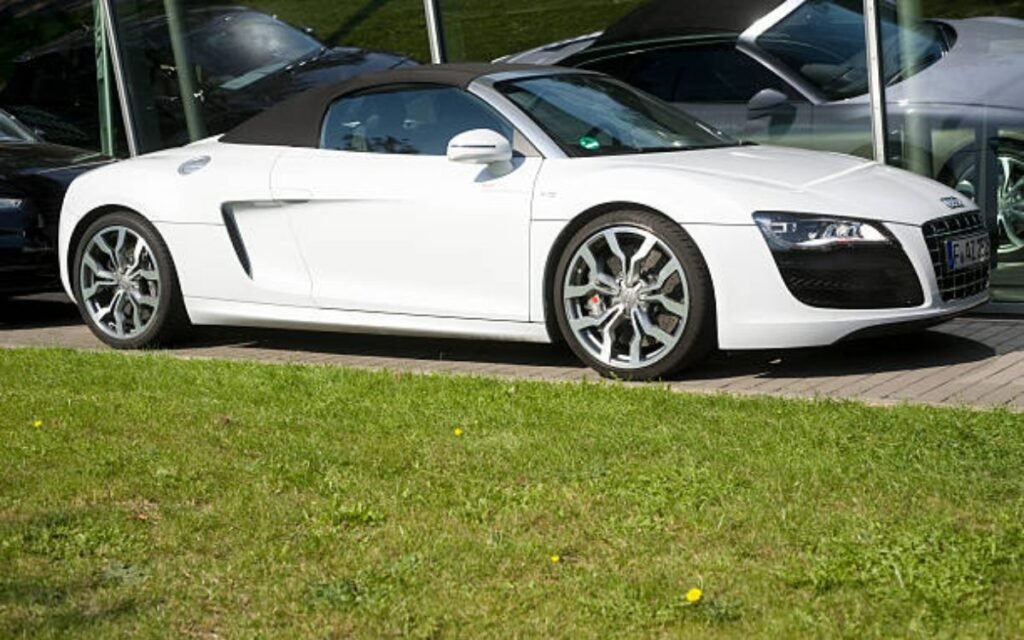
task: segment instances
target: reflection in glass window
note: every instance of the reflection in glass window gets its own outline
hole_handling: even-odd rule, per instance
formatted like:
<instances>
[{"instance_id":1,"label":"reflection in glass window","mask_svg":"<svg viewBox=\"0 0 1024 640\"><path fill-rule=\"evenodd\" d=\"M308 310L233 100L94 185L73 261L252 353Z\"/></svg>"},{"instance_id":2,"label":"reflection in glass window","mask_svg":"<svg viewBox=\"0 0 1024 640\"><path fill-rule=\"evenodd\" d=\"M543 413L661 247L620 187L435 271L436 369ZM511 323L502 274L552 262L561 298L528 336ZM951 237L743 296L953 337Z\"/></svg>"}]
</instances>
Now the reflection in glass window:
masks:
<instances>
[{"instance_id":1,"label":"reflection in glass window","mask_svg":"<svg viewBox=\"0 0 1024 640\"><path fill-rule=\"evenodd\" d=\"M218 15L211 15L211 19L195 24L188 34L188 43L191 48L193 62L205 77L208 83L227 89L239 89L287 66L319 53L324 49L323 45L307 34L265 14L246 10L236 10Z\"/></svg>"},{"instance_id":2,"label":"reflection in glass window","mask_svg":"<svg viewBox=\"0 0 1024 640\"><path fill-rule=\"evenodd\" d=\"M20 121L33 137L42 137L48 142L108 153L123 151L123 142L116 133L120 128L120 116L110 72L110 63L102 33L95 28L97 19L91 1L67 0L62 2L0 2L0 107Z\"/></svg>"},{"instance_id":3,"label":"reflection in glass window","mask_svg":"<svg viewBox=\"0 0 1024 640\"><path fill-rule=\"evenodd\" d=\"M649 0L531 0L502 3L482 2L478 0L439 0L449 60L453 62L490 60L548 43L552 43L603 30ZM678 0L681 6L685 6L686 0Z\"/></svg>"},{"instance_id":4,"label":"reflection in glass window","mask_svg":"<svg viewBox=\"0 0 1024 640\"><path fill-rule=\"evenodd\" d=\"M21 124L12 116L0 109L0 142L5 143L31 143L37 140L35 135Z\"/></svg>"},{"instance_id":5,"label":"reflection in glass window","mask_svg":"<svg viewBox=\"0 0 1024 640\"><path fill-rule=\"evenodd\" d=\"M746 103L762 89L771 88L790 96L792 90L777 77L751 58L737 50L733 42L706 45L689 45L667 48L660 48L603 59L583 66L589 69L609 74L662 99L673 102L725 102Z\"/></svg>"},{"instance_id":6,"label":"reflection in glass window","mask_svg":"<svg viewBox=\"0 0 1024 640\"><path fill-rule=\"evenodd\" d=\"M868 76L866 52L866 41L862 0L810 0L758 38L758 45L800 74L830 100L839 100L861 95L868 92ZM901 80L928 67L942 58L949 48L948 35L939 24L928 22L917 22L909 26L900 26L895 7L887 3L880 3L885 76L890 84Z\"/></svg>"},{"instance_id":7,"label":"reflection in glass window","mask_svg":"<svg viewBox=\"0 0 1024 640\"><path fill-rule=\"evenodd\" d=\"M615 81L595 75L567 74L508 81L497 84L498 88L543 128L570 157L581 157L667 151L737 144L730 139L654 98L637 92Z\"/></svg>"},{"instance_id":8,"label":"reflection in glass window","mask_svg":"<svg viewBox=\"0 0 1024 640\"><path fill-rule=\"evenodd\" d=\"M316 86L340 82L358 75L413 63L404 55L333 44L336 36L328 31L323 41L302 27L282 20L264 3L253 3L252 7L208 0L115 0L116 26L124 58L128 92L141 150L147 151L183 144L206 136L223 133L281 101ZM292 7L289 13L318 23L324 21L323 8L303 12ZM344 11L351 11L350 3L340 3Z\"/></svg>"},{"instance_id":9,"label":"reflection in glass window","mask_svg":"<svg viewBox=\"0 0 1024 640\"><path fill-rule=\"evenodd\" d=\"M360 152L440 156L446 155L448 143L458 134L475 129L491 129L512 140L513 129L507 122L476 97L460 89L449 87L430 87L366 93L340 99L331 106L325 120L321 146L326 149Z\"/></svg>"},{"instance_id":10,"label":"reflection in glass window","mask_svg":"<svg viewBox=\"0 0 1024 640\"><path fill-rule=\"evenodd\" d=\"M1024 20L1024 3L974 0L938 1L898 0L899 17L907 23L919 16L948 33L951 45L943 59L902 90L898 84L890 89L887 108L890 128L900 131L898 151L911 160L907 167L941 181L978 203L989 227L998 264L991 277L993 298L998 302L1024 303ZM885 60L891 59L897 49L918 46L914 41L883 42Z\"/></svg>"}]
</instances>

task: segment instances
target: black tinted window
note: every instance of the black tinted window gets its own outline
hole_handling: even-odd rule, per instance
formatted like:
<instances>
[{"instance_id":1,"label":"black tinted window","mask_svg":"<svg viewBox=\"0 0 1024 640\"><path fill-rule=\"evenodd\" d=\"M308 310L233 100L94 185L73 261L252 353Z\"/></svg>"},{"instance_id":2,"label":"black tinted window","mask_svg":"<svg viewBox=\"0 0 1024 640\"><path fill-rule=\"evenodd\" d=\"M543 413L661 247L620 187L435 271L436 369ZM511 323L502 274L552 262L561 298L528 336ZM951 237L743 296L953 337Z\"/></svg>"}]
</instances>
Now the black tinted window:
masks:
<instances>
[{"instance_id":1,"label":"black tinted window","mask_svg":"<svg viewBox=\"0 0 1024 640\"><path fill-rule=\"evenodd\" d=\"M476 97L460 89L448 87L407 88L362 94L339 99L331 106L325 119L321 140L322 148L346 151L444 156L450 139L463 132L475 129L490 129L512 139L513 130L507 122Z\"/></svg>"},{"instance_id":2,"label":"black tinted window","mask_svg":"<svg viewBox=\"0 0 1024 640\"><path fill-rule=\"evenodd\" d=\"M772 73L748 56L742 53L731 42L708 45L696 45L650 50L602 60L586 65L588 68L607 73L665 100L673 102L747 102L758 92L767 88L777 89L787 95L792 95L790 88Z\"/></svg>"}]
</instances>

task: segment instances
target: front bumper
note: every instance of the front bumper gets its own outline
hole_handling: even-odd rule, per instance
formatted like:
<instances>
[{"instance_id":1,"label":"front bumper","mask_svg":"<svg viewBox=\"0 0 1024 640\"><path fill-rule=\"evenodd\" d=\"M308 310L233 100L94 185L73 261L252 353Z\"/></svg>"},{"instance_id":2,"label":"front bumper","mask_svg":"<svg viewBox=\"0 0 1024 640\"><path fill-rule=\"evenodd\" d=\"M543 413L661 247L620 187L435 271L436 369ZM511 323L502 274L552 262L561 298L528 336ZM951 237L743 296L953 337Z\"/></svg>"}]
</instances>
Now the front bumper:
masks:
<instances>
[{"instance_id":1,"label":"front bumper","mask_svg":"<svg viewBox=\"0 0 1024 640\"><path fill-rule=\"evenodd\" d=\"M894 327L908 323L937 324L969 311L990 300L987 290L965 299L943 301L932 260L920 226L886 223L887 227L897 239L909 258L924 293L924 302L916 307L880 309L835 309L811 307L797 300L787 287L764 238L757 226L687 225L686 229L703 253L714 282L720 347L728 350L794 348L831 345L846 338L888 326Z\"/></svg>"}]
</instances>

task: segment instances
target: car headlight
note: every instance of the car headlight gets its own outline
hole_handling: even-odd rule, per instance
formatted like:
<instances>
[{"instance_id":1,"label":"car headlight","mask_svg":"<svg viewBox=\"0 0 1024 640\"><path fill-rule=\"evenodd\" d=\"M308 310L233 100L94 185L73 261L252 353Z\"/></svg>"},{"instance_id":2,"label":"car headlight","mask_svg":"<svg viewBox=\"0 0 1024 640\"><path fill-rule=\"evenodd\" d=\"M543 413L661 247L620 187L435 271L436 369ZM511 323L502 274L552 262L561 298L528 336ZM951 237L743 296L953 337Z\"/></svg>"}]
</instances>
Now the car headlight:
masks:
<instances>
[{"instance_id":1,"label":"car headlight","mask_svg":"<svg viewBox=\"0 0 1024 640\"><path fill-rule=\"evenodd\" d=\"M10 198L0 197L0 209L16 209L21 207L23 203L23 199L14 198Z\"/></svg>"},{"instance_id":2,"label":"car headlight","mask_svg":"<svg viewBox=\"0 0 1024 640\"><path fill-rule=\"evenodd\" d=\"M773 251L804 250L827 250L854 245L891 245L894 241L890 234L879 224L853 219L847 219L829 216L768 212L754 213L754 219Z\"/></svg>"},{"instance_id":3,"label":"car headlight","mask_svg":"<svg viewBox=\"0 0 1024 640\"><path fill-rule=\"evenodd\" d=\"M768 212L758 212L753 216L771 251L772 256L789 291L800 301L812 307L839 309L870 309L915 307L924 303L923 288L910 261L896 237L880 223L832 216Z\"/></svg>"}]
</instances>

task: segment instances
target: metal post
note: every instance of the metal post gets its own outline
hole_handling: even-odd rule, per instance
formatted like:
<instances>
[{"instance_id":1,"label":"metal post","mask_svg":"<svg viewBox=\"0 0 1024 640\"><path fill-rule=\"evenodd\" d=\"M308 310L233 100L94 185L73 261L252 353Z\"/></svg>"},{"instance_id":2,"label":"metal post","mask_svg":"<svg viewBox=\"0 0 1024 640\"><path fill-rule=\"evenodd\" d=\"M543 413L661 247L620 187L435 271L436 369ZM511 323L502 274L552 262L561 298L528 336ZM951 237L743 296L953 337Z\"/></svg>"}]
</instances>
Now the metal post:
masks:
<instances>
[{"instance_id":1,"label":"metal post","mask_svg":"<svg viewBox=\"0 0 1024 640\"><path fill-rule=\"evenodd\" d=\"M108 47L114 72L129 154L133 156L139 155L139 148L134 117L129 103L129 99L118 36L113 24L112 0L99 0L98 6L102 11Z\"/></svg>"},{"instance_id":2,"label":"metal post","mask_svg":"<svg viewBox=\"0 0 1024 640\"><path fill-rule=\"evenodd\" d=\"M998 221L999 211L999 177L1000 169L998 159L998 127L994 126L986 113L981 123L976 129L977 142L976 177L976 186L975 201L983 213L990 235L992 247L999 247L999 225ZM991 253L991 267L998 267L999 252L994 250Z\"/></svg>"},{"instance_id":3,"label":"metal post","mask_svg":"<svg viewBox=\"0 0 1024 640\"><path fill-rule=\"evenodd\" d=\"M933 150L932 129L934 125L917 106L920 91L909 82L906 86L908 105L901 109L903 141L902 151L903 167L926 177L934 178L936 170L933 166ZM917 54L914 44L914 39L906 34L914 34L921 20L920 0L901 0L898 4L898 19L901 34L899 46L902 64L901 73L904 80L914 73L913 63ZM898 128L900 123L894 123L894 128Z\"/></svg>"},{"instance_id":4,"label":"metal post","mask_svg":"<svg viewBox=\"0 0 1024 640\"><path fill-rule=\"evenodd\" d=\"M866 52L869 76L869 85L871 109L872 138L875 161L885 164L889 161L885 78L884 74L881 35L881 23L879 9L879 0L864 0L864 10L867 48Z\"/></svg>"},{"instance_id":5,"label":"metal post","mask_svg":"<svg viewBox=\"0 0 1024 640\"><path fill-rule=\"evenodd\" d=\"M444 63L447 59L443 25L440 4L440 0L424 0L424 8L426 20L431 57L432 62L436 64Z\"/></svg>"},{"instance_id":6,"label":"metal post","mask_svg":"<svg viewBox=\"0 0 1024 640\"><path fill-rule=\"evenodd\" d=\"M197 100L199 96L196 91L195 71L191 63L182 15L179 0L165 0L164 4L168 25L180 96L190 140L195 141L205 137L205 124L201 116Z\"/></svg>"},{"instance_id":7,"label":"metal post","mask_svg":"<svg viewBox=\"0 0 1024 640\"><path fill-rule=\"evenodd\" d=\"M116 152L114 135L113 102L113 79L110 74L110 67L109 50L105 30L102 6L98 0L94 0L93 5L94 14L93 31L99 110L98 114L101 152L109 156L114 156Z\"/></svg>"}]
</instances>

